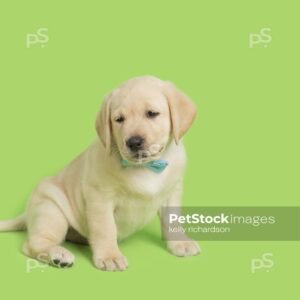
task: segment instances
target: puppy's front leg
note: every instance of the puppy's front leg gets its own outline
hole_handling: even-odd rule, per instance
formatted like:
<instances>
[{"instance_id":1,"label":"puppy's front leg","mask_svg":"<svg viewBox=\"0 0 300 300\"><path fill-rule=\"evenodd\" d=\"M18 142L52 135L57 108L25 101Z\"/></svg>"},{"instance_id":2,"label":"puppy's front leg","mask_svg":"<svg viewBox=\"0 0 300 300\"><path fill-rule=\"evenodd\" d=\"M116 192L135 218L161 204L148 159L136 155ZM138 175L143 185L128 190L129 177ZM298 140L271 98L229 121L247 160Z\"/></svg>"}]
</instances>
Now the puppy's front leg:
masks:
<instances>
[{"instance_id":1,"label":"puppy's front leg","mask_svg":"<svg viewBox=\"0 0 300 300\"><path fill-rule=\"evenodd\" d=\"M196 255L200 253L200 248L197 242L191 239L183 233L183 230L176 233L176 240L174 240L174 233L170 233L170 224L168 218L168 214L164 213L163 208L161 208L159 212L161 223L161 228L163 237L166 241L168 250L174 255L182 257L185 256L189 256ZM182 183L180 182L173 191L165 205L165 210L169 207L174 207L178 213L181 213L181 205L182 187ZM176 223L171 225L177 228L182 227L180 223Z\"/></svg>"},{"instance_id":2,"label":"puppy's front leg","mask_svg":"<svg viewBox=\"0 0 300 300\"><path fill-rule=\"evenodd\" d=\"M99 199L96 201L91 200L87 205L87 220L89 232L89 242L91 246L93 254L93 260L96 267L102 270L109 271L123 271L128 267L128 263L126 258L120 251L118 247L117 240L117 230L114 218L114 210L113 203L104 201L99 201Z\"/></svg>"}]
</instances>

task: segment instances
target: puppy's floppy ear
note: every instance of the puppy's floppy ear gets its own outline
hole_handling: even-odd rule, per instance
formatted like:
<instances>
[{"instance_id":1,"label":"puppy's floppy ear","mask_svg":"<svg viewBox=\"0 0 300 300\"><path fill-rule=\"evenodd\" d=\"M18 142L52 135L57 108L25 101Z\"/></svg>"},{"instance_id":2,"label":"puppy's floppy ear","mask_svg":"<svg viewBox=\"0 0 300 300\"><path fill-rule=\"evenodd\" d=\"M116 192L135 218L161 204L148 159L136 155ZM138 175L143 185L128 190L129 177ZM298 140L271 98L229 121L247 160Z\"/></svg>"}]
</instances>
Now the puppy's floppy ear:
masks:
<instances>
[{"instance_id":1,"label":"puppy's floppy ear","mask_svg":"<svg viewBox=\"0 0 300 300\"><path fill-rule=\"evenodd\" d=\"M106 155L111 153L111 139L112 127L110 117L110 103L111 95L108 95L104 100L102 104L101 108L97 116L96 123L96 130L98 135L100 139L103 144L106 151Z\"/></svg>"},{"instance_id":2,"label":"puppy's floppy ear","mask_svg":"<svg viewBox=\"0 0 300 300\"><path fill-rule=\"evenodd\" d=\"M181 138L191 126L196 116L196 108L192 101L182 92L177 89L175 85L170 82L164 82L164 93L168 101L171 119L173 135L175 140L176 144L178 144Z\"/></svg>"}]
</instances>

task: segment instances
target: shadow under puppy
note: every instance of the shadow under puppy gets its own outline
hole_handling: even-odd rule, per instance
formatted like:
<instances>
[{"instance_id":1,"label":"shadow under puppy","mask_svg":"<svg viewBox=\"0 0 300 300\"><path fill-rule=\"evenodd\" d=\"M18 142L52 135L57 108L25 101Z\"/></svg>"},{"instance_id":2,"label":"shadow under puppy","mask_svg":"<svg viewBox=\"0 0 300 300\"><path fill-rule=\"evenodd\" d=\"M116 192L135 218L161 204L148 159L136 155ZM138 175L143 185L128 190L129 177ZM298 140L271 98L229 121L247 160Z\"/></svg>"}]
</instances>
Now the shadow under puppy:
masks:
<instances>
[{"instance_id":1,"label":"shadow under puppy","mask_svg":"<svg viewBox=\"0 0 300 300\"><path fill-rule=\"evenodd\" d=\"M28 229L28 237L23 248L24 254L59 267L67 267L73 265L75 256L61 245L64 240L81 241L83 237L87 239L92 249L94 263L97 268L108 271L125 270L128 266L127 258L119 250L118 241L140 229L158 214L161 218L162 230L168 248L171 253L178 256L187 256L199 254L199 245L180 233L177 241L172 241L168 232L168 223L161 212L163 206L181 206L182 182L186 160L184 147L180 139L190 127L196 115L195 105L171 83L149 76L144 76L131 79L123 84L106 97L96 120L96 127L99 138L93 144L66 167L56 176L47 178L41 181L32 195L25 213L13 220L0 222L0 231Z\"/></svg>"}]
</instances>

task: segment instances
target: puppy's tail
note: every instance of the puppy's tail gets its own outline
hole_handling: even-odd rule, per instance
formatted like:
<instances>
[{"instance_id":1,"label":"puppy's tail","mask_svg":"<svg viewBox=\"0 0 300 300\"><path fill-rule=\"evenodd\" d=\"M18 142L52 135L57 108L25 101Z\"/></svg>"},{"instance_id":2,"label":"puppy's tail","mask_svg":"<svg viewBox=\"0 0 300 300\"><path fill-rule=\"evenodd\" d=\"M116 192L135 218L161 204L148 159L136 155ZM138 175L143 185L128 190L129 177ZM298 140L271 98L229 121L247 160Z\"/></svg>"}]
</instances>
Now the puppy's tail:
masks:
<instances>
[{"instance_id":1,"label":"puppy's tail","mask_svg":"<svg viewBox=\"0 0 300 300\"><path fill-rule=\"evenodd\" d=\"M24 213L13 219L4 221L0 221L0 231L21 231L26 229L26 214Z\"/></svg>"}]
</instances>

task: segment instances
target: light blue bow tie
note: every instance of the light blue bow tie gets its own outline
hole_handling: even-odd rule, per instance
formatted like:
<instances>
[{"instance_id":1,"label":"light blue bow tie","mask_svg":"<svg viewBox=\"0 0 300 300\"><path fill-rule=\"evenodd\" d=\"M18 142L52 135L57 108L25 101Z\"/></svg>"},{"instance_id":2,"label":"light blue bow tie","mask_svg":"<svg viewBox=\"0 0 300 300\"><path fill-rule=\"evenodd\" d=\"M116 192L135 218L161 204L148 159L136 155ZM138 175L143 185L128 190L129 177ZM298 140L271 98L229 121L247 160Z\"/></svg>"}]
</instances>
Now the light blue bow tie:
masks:
<instances>
[{"instance_id":1,"label":"light blue bow tie","mask_svg":"<svg viewBox=\"0 0 300 300\"><path fill-rule=\"evenodd\" d=\"M160 173L164 171L164 169L168 166L168 162L165 160L156 160L148 162L147 163L138 165L132 164L127 160L121 160L121 165L124 167L144 167L156 173Z\"/></svg>"}]
</instances>

